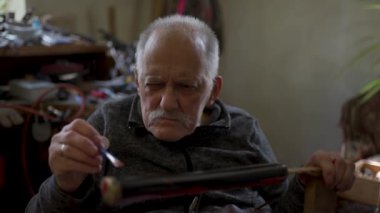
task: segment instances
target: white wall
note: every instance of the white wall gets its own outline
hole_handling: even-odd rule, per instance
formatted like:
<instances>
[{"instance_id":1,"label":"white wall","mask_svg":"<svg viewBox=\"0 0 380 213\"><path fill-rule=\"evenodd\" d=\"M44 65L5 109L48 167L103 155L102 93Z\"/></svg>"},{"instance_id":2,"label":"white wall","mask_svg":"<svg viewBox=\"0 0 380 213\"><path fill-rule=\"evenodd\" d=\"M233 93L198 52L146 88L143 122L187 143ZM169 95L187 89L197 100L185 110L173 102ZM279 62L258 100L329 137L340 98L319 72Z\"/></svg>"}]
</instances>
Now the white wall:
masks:
<instances>
[{"instance_id":1,"label":"white wall","mask_svg":"<svg viewBox=\"0 0 380 213\"><path fill-rule=\"evenodd\" d=\"M369 11L364 9L364 4L372 1L366 0L220 0L224 17L225 47L221 60L220 72L224 77L224 88L222 92L222 99L227 102L242 107L258 118L280 161L290 166L297 166L303 164L312 152L318 149L339 150L342 140L341 131L338 125L341 107L344 101L355 94L364 83L379 75L368 71L369 64L364 64L348 68L344 67L362 46L358 41L365 36L376 31L380 22L380 11ZM73 0L28 0L29 5L34 5L38 12L61 12L71 14L75 21L70 26L75 30L85 33L96 33L98 27L107 27L106 8L111 5L116 5L117 19L117 35L126 42L130 42L137 38L138 33L149 23L153 0L111 0L107 1L83 0L79 1ZM341 70L345 71L343 75L339 75Z\"/></svg>"},{"instance_id":2,"label":"white wall","mask_svg":"<svg viewBox=\"0 0 380 213\"><path fill-rule=\"evenodd\" d=\"M228 102L242 107L258 118L280 161L293 166L301 165L315 149L339 150L342 139L341 131L338 125L339 121L341 106L345 100L354 95L364 83L378 75L367 70L368 66L364 65L349 68L345 67L354 55L358 53L359 46L358 41L380 25L380 11L371 11L363 9L365 1L349 0L288 0L284 1L266 0L221 0L224 13L225 33L226 40L225 51L222 56L220 69L225 81L223 99ZM340 75L343 69L345 74Z\"/></svg>"}]
</instances>

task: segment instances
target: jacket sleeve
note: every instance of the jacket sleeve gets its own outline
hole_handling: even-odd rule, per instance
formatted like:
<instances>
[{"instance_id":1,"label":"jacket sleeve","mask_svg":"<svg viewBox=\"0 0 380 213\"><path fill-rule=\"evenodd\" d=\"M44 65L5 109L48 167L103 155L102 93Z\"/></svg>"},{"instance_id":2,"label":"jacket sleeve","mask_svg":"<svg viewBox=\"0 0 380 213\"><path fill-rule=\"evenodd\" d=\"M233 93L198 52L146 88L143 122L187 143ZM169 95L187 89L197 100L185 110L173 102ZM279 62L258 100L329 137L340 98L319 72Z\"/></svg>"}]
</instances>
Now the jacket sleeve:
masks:
<instances>
[{"instance_id":1,"label":"jacket sleeve","mask_svg":"<svg viewBox=\"0 0 380 213\"><path fill-rule=\"evenodd\" d=\"M85 180L77 191L73 194L68 194L60 190L57 185L54 176L51 176L42 183L39 189L38 193L33 196L27 205L25 211L27 213L62 213L66 212L75 213L93 212L95 207L93 203L99 203L99 193L94 186L94 182L92 176L90 176Z\"/></svg>"},{"instance_id":2,"label":"jacket sleeve","mask_svg":"<svg viewBox=\"0 0 380 213\"><path fill-rule=\"evenodd\" d=\"M265 187L259 190L261 195L265 198L266 202L270 205L273 212L292 213L303 212L304 196L304 186L301 184L296 176L290 176L281 184L279 184ZM268 163L279 163L266 137L257 120L254 119L252 123L252 128L253 128L250 141L251 141L251 144L261 156L262 160Z\"/></svg>"}]
</instances>

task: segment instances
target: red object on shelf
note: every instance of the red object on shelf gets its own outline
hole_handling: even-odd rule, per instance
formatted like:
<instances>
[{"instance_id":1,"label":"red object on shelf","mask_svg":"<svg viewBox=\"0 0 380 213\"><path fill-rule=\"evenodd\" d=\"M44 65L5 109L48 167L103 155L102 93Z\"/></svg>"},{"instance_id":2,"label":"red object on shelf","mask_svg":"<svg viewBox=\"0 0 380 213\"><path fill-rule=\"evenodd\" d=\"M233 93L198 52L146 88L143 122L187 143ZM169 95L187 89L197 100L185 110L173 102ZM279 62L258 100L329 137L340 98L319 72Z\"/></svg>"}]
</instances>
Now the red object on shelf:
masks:
<instances>
[{"instance_id":1,"label":"red object on shelf","mask_svg":"<svg viewBox=\"0 0 380 213\"><path fill-rule=\"evenodd\" d=\"M71 73L84 73L84 67L82 64L69 62L64 62L60 63L56 63L45 65L42 66L40 72L44 74L57 75Z\"/></svg>"},{"instance_id":2,"label":"red object on shelf","mask_svg":"<svg viewBox=\"0 0 380 213\"><path fill-rule=\"evenodd\" d=\"M96 97L94 98L106 99L108 97L106 93L104 91L98 90L92 90L91 92L91 96Z\"/></svg>"}]
</instances>

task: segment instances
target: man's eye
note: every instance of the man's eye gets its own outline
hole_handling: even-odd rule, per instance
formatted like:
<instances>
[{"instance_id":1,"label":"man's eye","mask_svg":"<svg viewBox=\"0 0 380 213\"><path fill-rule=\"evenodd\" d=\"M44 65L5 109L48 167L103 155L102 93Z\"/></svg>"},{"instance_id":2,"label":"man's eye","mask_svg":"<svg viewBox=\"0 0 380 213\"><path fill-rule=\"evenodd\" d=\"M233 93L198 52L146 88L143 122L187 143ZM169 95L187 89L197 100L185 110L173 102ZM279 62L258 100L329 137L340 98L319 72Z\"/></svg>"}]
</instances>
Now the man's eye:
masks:
<instances>
[{"instance_id":1,"label":"man's eye","mask_svg":"<svg viewBox=\"0 0 380 213\"><path fill-rule=\"evenodd\" d=\"M193 88L195 86L191 85L184 84L179 86L182 86L180 87L187 88Z\"/></svg>"},{"instance_id":2,"label":"man's eye","mask_svg":"<svg viewBox=\"0 0 380 213\"><path fill-rule=\"evenodd\" d=\"M149 89L158 89L162 87L164 85L161 83L147 83L145 86Z\"/></svg>"},{"instance_id":3,"label":"man's eye","mask_svg":"<svg viewBox=\"0 0 380 213\"><path fill-rule=\"evenodd\" d=\"M196 89L196 86L192 84L179 84L179 86L181 89L192 90Z\"/></svg>"}]
</instances>

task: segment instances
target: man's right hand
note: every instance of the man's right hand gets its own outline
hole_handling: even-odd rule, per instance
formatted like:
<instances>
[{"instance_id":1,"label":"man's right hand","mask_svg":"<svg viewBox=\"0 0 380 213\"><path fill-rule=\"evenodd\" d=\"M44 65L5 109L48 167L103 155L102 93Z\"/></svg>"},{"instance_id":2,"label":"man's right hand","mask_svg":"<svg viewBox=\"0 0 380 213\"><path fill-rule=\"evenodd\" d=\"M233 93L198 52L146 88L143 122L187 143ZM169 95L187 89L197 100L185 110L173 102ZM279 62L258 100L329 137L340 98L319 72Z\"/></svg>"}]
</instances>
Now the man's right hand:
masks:
<instances>
[{"instance_id":1,"label":"man's right hand","mask_svg":"<svg viewBox=\"0 0 380 213\"><path fill-rule=\"evenodd\" d=\"M97 173L101 171L102 163L103 159L99 151L99 147L108 147L108 140L104 137L94 128L84 120L80 119L76 119L66 126L59 132L52 137L51 143L49 149L49 165L52 172L56 179L57 183L61 190L70 193L75 192L88 175Z\"/></svg>"}]
</instances>

